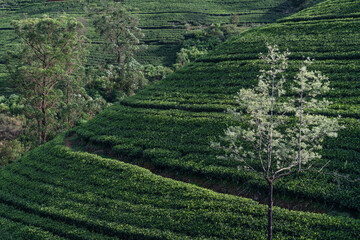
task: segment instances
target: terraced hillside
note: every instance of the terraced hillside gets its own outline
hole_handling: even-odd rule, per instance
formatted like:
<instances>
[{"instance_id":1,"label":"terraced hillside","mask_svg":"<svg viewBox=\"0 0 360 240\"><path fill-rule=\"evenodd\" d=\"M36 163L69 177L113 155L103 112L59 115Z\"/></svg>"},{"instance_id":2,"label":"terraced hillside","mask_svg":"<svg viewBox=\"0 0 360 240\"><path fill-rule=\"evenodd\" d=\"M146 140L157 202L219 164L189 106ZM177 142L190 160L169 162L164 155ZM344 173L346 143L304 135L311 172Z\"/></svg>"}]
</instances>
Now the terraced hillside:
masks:
<instances>
[{"instance_id":1,"label":"terraced hillside","mask_svg":"<svg viewBox=\"0 0 360 240\"><path fill-rule=\"evenodd\" d=\"M209 25L214 23L219 24L228 24L230 21L230 16L233 12L239 15L239 24L260 24L273 22L287 15L294 10L292 1L286 0L244 1L246 0L213 0L209 1L205 0L184 0L186 1L148 0L144 1L140 0L126 0L125 3L139 10L140 26L143 30L145 34L144 42L149 45L146 51L139 56L142 62L153 62L156 58L158 63L172 64L175 60L175 54L179 49L179 43L183 38L183 36L186 32L186 23L190 26L195 26Z\"/></svg>"},{"instance_id":2,"label":"terraced hillside","mask_svg":"<svg viewBox=\"0 0 360 240\"><path fill-rule=\"evenodd\" d=\"M166 0L156 1L152 0L142 1L138 0L134 1L130 0L125 0L124 4L133 8L133 11L137 13L140 19L140 28L142 28L145 34L144 43L151 45L139 58L144 62L173 64L175 53L178 49L179 42L183 39L183 35L186 31L185 23L194 26L205 25L209 25L213 23L229 23L231 14L235 13L239 15L239 24L264 23L272 22L289 14L289 10L293 7L292 1L288 0L275 0L255 1L251 2L242 0L231 1L215 0L210 1L200 0L190 0L182 1ZM7 17L2 20L1 30L6 32L0 32L1 36L8 36L10 19L22 18L25 12L29 17L45 13L49 14L65 12L79 16L84 14L82 6L78 1L71 1L49 2L45 0L30 1L22 0L15 4L10 1L5 5L2 11ZM3 43L8 43L11 39L2 37ZM91 3L98 3L98 0L92 0ZM92 38L97 42L100 40Z\"/></svg>"},{"instance_id":3,"label":"terraced hillside","mask_svg":"<svg viewBox=\"0 0 360 240\"><path fill-rule=\"evenodd\" d=\"M19 161L5 168L0 169L0 239L170 239L265 239L267 207L251 200L217 193L192 185L157 176L145 169L118 161L86 153L74 151L64 146L64 137L60 135L57 139L29 153ZM300 238L307 239L356 239L360 237L360 221L343 217L330 217L326 215L297 212L274 208L274 237L278 239Z\"/></svg>"},{"instance_id":4,"label":"terraced hillside","mask_svg":"<svg viewBox=\"0 0 360 240\"><path fill-rule=\"evenodd\" d=\"M107 109L88 123L73 130L79 136L78 141L94 143L111 149L113 154L127 161L146 161L159 169L165 169L180 175L184 174L238 184L245 190L255 190L261 192L266 186L263 181L250 173L237 171L235 162L222 161L215 158L217 152L209 148L209 142L217 138L232 120L223 113L227 107L235 105L233 97L240 88L254 86L259 69L263 68L258 59L258 53L266 51L265 41L274 42L291 51L291 68L293 75L304 55L318 59L311 68L322 71L329 76L334 91L327 95L336 103L328 111L320 113L335 116L341 114L346 127L337 140L327 140L324 144L324 161L332 160L328 167L329 171L335 170L352 178L360 176L360 136L358 79L360 62L359 35L360 19L348 11L348 17L329 17L325 14L307 16L309 10L283 21L261 28L252 30L231 39L208 55L178 71L169 77L143 91L137 95ZM66 138L62 135L51 142L30 152L21 159L0 170L0 235L8 239L266 239L266 207L248 199L221 194L192 185L160 177L142 168L111 159L71 149L65 146ZM333 217L322 214L305 213L274 208L274 239L360 239L360 220L347 217ZM349 208L355 213L360 210L360 182L339 182L330 175L313 175L308 172L307 176L295 176L275 185L275 191L289 197L294 197ZM357 1L335 1L342 10ZM332 0L322 3L331 5Z\"/></svg>"},{"instance_id":5,"label":"terraced hillside","mask_svg":"<svg viewBox=\"0 0 360 240\"><path fill-rule=\"evenodd\" d=\"M234 96L241 88L254 86L261 65L257 53L266 51L265 41L279 44L281 48L291 51L290 69L293 75L305 55L317 59L311 68L324 72L329 77L333 90L326 96L334 102L331 108L321 114L332 116L343 116L342 122L346 127L335 140L328 140L324 143L323 164L331 159L327 172L348 175L350 179L356 179L360 174L360 109L359 105L360 39L358 30L360 26L360 18L356 17L345 18L343 17L330 19L321 12L319 16L315 15L301 21L294 21L290 18L285 21L249 31L231 39L211 53L195 63L189 65L162 81L108 109L87 124L77 129L77 134L86 140L112 147L114 153L136 161L139 157L158 167L195 175L238 183L245 188L262 192L267 184L252 173L237 171L237 162L225 161L216 159L216 152L209 148L210 141L215 140L222 134L227 125L231 124L231 119L223 114L226 109L234 105ZM308 172L304 178L297 176L284 180L275 186L277 192L287 196L302 197L317 202L322 202L359 211L360 207L360 182L351 182L338 179L332 175L319 175ZM357 1L335 1L342 10ZM331 5L332 0L323 3ZM307 16L310 10L302 12ZM301 17L300 12L295 18Z\"/></svg>"},{"instance_id":6,"label":"terraced hillside","mask_svg":"<svg viewBox=\"0 0 360 240\"><path fill-rule=\"evenodd\" d=\"M262 1L228 0L214 0L210 1L200 0L188 0L184 1L166 0L149 0L145 1L137 0L127 0L123 3L131 7L140 19L140 26L145 34L144 43L149 46L140 52L137 57L140 62L144 63L172 65L175 61L177 51L179 51L179 45L186 31L186 23L190 26L209 25L213 23L229 23L231 14L235 13L239 14L239 24L267 23L272 22L289 14L289 10L293 9L293 5L292 0L266 0ZM80 17L85 15L82 4L77 1L71 0L50 2L46 0L37 0L33 1L25 0L12 1L8 0L1 0L0 6L0 94L8 94L11 90L5 81L6 79L6 71L3 56L5 56L8 50L13 49L17 39L15 34L10 24L12 20L23 18L25 13L28 17L33 17L40 16L44 14L56 14L65 12ZM95 33L90 24L89 38L92 40L91 53L88 59L88 64L96 64L107 59L112 58L108 55L104 55L96 48L103 42ZM99 0L91 0L90 3L99 3Z\"/></svg>"}]
</instances>

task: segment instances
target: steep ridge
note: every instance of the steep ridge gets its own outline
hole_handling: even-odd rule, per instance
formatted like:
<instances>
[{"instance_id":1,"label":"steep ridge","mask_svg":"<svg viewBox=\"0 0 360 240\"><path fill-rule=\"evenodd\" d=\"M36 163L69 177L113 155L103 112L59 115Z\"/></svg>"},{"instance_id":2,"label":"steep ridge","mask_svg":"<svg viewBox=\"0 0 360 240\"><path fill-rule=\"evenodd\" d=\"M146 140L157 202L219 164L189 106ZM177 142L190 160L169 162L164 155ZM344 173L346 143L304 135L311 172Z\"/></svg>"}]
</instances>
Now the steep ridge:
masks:
<instances>
[{"instance_id":1,"label":"steep ridge","mask_svg":"<svg viewBox=\"0 0 360 240\"><path fill-rule=\"evenodd\" d=\"M311 68L325 73L330 79L333 90L326 96L335 103L327 111L319 113L331 116L343 115L342 122L347 128L341 131L338 139L325 141L324 146L322 164L330 160L327 170L330 174L320 175L308 172L304 177L295 176L282 181L274 188L286 196L301 197L315 201L352 209L356 212L360 209L360 183L347 181L336 176L340 174L355 180L360 174L360 163L359 84L358 78L360 69L359 33L360 19L355 17L347 18L338 18L301 21L286 21L251 30L237 37L231 39L203 58L183 68L163 81L156 84L110 108L85 125L76 129L77 134L86 140L112 147L114 153L134 160L142 158L159 167L210 178L235 182L247 189L264 191L267 184L252 173L238 171L236 162L218 160L216 156L217 152L209 148L210 141L215 140L222 134L227 125L233 124L228 116L223 113L228 107L234 106L234 96L240 88L252 87L255 83L261 64L258 58L258 52L265 52L265 41L278 44L282 48L291 51L290 71L292 76L306 56L317 59ZM346 6L356 1L342 1L340 6ZM324 3L331 4L332 0ZM305 16L309 10L303 12Z\"/></svg>"}]
</instances>

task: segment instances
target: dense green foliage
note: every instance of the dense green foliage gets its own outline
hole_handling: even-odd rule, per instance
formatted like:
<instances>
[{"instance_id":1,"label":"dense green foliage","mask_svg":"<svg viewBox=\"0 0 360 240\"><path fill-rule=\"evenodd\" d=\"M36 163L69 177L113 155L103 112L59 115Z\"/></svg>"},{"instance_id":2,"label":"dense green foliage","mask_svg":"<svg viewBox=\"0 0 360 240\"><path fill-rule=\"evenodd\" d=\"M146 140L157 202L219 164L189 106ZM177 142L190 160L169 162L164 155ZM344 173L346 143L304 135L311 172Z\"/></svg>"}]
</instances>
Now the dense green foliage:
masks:
<instances>
[{"instance_id":1,"label":"dense green foliage","mask_svg":"<svg viewBox=\"0 0 360 240\"><path fill-rule=\"evenodd\" d=\"M149 161L157 168L169 169L178 174L190 174L237 183L245 190L250 188L260 192L267 187L263 180L248 172L238 171L236 162L217 159L219 152L209 147L210 141L216 141L226 127L235 124L230 116L224 116L224 110L235 105L233 96L242 88L252 88L256 83L256 77L263 66L258 59L258 53L266 51L265 44L266 40L292 52L289 70L294 75L301 63L304 55L317 59L310 69L320 70L330 78L330 87L335 88L325 96L335 103L331 108L319 113L329 116L343 115L341 122L346 127L336 140L325 139L322 164L331 159L326 172L336 171L352 180L360 175L360 165L359 80L359 35L360 19L356 16L355 7L350 7L339 19L335 15L317 19L308 14L310 10L301 12L294 18L249 31L231 39L211 52L130 98L112 106L90 121L73 131L84 140L110 147L114 154L129 161ZM147 170L118 161L87 153L74 151L64 146L64 135L26 154L23 158L0 170L0 236L10 239L242 239L263 239L266 234L266 207L253 201L233 196L220 194L191 185L156 176ZM274 239L360 239L360 222L356 219L290 211L274 207ZM360 183L346 181L330 174L302 173L285 181L281 180L275 184L275 190L285 195L347 207L356 210L360 209ZM45 11L54 12L68 8L71 13L79 13L83 10L72 1L47 3L22 0L15 2L4 10L7 15L1 21L2 28L12 18L7 11L12 10L15 17L25 12L42 15ZM176 17L206 16L208 22L229 19L229 15L211 15L214 1L206 2L210 7L196 6L184 1L191 11L201 8L206 14L164 13L160 12L163 5L150 2L141 5L152 11L158 9L157 14L149 15L155 19L157 15ZM142 55L144 61L158 50L165 53L153 61L166 61L169 48L173 50L172 40L156 41L149 47L155 52ZM10 40L16 42L11 30L0 30L3 50L11 47ZM148 29L161 37L174 30L182 32L182 28L177 29L175 21L173 29ZM322 3L330 6L332 2L339 2L343 9L354 1L329 0ZM216 14L226 14L237 1L233 1L223 7L223 13L218 9ZM89 63L103 61L107 56L98 56L93 52ZM174 4L174 8L184 3L167 1ZM246 4L251 2L241 2L242 6L252 9ZM239 14L241 23L241 17L252 16ZM135 5L142 1L132 1Z\"/></svg>"},{"instance_id":2,"label":"dense green foliage","mask_svg":"<svg viewBox=\"0 0 360 240\"><path fill-rule=\"evenodd\" d=\"M86 1L67 0L63 1L48 1L44 0L32 1L21 0L17 1L3 0L1 4L0 37L0 93L7 96L16 91L25 97L22 104L26 105L23 112L29 119L36 118L37 122L34 126L35 121L28 121L27 126L32 126L32 131L25 132L26 138L33 140L36 132L39 143L51 138L65 128L87 120L104 107L107 102L115 102L120 100L125 96L133 95L141 88L157 79L163 78L169 70L160 65L146 68L140 65L144 63L172 65L178 55L177 69L210 49L207 45L214 46L225 39L224 35L228 35L237 28L233 25L220 25L228 22L243 24L247 18L239 17L234 20L233 7L239 7L240 13L250 17L250 22L256 22L260 19L264 22L271 22L290 13L284 13L285 6L292 6L292 2L288 0L267 0L261 4L257 3L248 3L241 0L223 5L221 1L206 2L202 0L180 2L170 1L161 2L151 1L145 3L134 1L123 1L112 4L98 0ZM35 91L24 91L24 85L17 82L10 82L4 66L6 56L10 50L18 50L21 36L14 34L14 25L10 25L11 20L28 21L41 18L45 14L54 20L65 12L71 17L76 17L77 21L86 27L82 29L78 29L81 34L86 34L90 40L85 43L91 54L86 59L78 54L75 54L87 68L85 81L80 81L79 73L76 77L73 71L60 67L56 68L50 67L52 76L60 76L59 69L71 77L66 83L66 91L59 91L59 84L53 85L47 89L40 87ZM193 39L191 45L192 49L175 54L186 45L181 43L189 29L201 29L192 34L198 35L204 28L217 21L217 26L210 27L207 36ZM142 35L138 25L140 17L140 26L146 34L146 38L139 42ZM38 96L41 91L46 92L40 105ZM221 40L213 37L221 28ZM19 65L14 57L8 66ZM162 68L166 69L164 73L154 72ZM105 3L112 5L105 12ZM30 63L33 72L38 66ZM20 54L25 60L27 51ZM197 44L202 48L206 48L198 52ZM74 96L76 101L70 101L70 96ZM215 20L207 17L216 15ZM104 52L105 46L111 51ZM208 8L201 8L206 4ZM41 79L37 76L32 79ZM50 70L45 73L50 75ZM159 52L159 47L163 49ZM25 68L24 64L20 67Z\"/></svg>"},{"instance_id":3,"label":"dense green foliage","mask_svg":"<svg viewBox=\"0 0 360 240\"><path fill-rule=\"evenodd\" d=\"M63 145L64 136L59 136L57 139L32 151L20 160L7 167L0 170L0 231L1 235L19 239L167 239L263 239L265 235L266 215L266 207L250 200L217 193L184 183L160 177L144 169L117 161L82 152L75 152ZM274 236L278 238L329 239L355 239L360 237L360 224L358 220L316 214L296 212L275 208Z\"/></svg>"},{"instance_id":4,"label":"dense green foliage","mask_svg":"<svg viewBox=\"0 0 360 240\"><path fill-rule=\"evenodd\" d=\"M331 1L325 1L313 7L306 9L300 13L294 14L287 18L279 20L282 21L298 21L312 19L326 19L339 18L360 17L360 6L357 0L333 0Z\"/></svg>"},{"instance_id":5,"label":"dense green foliage","mask_svg":"<svg viewBox=\"0 0 360 240\"><path fill-rule=\"evenodd\" d=\"M91 15L94 20L93 23L96 31L106 43L105 48L109 53L115 57L116 61L116 65L108 65L104 71L107 72L107 77L103 78L103 82L105 83L107 92L107 100L114 102L114 100L120 100L125 96L131 96L140 88L144 87L147 83L147 82L142 71L142 66L133 56L139 51L140 39L144 36L138 26L139 19L130 14L120 3L108 2L101 7L93 9Z\"/></svg>"},{"instance_id":6,"label":"dense green foliage","mask_svg":"<svg viewBox=\"0 0 360 240\"><path fill-rule=\"evenodd\" d=\"M163 64L170 65L174 63L176 58L176 53L179 49L179 44L182 40L189 26L209 25L213 23L229 23L231 14L236 12L239 16L239 24L265 23L272 22L289 14L286 10L293 5L292 0L267 0L259 2L251 2L243 0L228 1L214 0L210 1L200 0L188 0L184 1L166 0L159 1L149 0L145 1L139 0L125 0L124 4L132 8L133 12L138 14L140 21L139 27L142 28L145 35L144 41L149 47L138 54L137 60L142 63L150 63L154 65L158 65ZM19 19L23 18L25 13L29 17L38 17L44 14L56 14L65 12L71 15L75 15L79 17L86 15L83 8L86 2L95 3L99 4L100 0L82 1L72 0L48 2L47 0L37 0L33 1L25 0L2 0L0 3L0 13L1 17L0 22L0 56L10 49L16 41L16 36L10 25L11 20ZM97 44L104 42L96 35L91 23L89 24L90 30L89 37L92 41L91 54L89 58L90 64L96 64L107 59L111 59L110 55L106 56L101 55L97 50ZM0 73L6 72L2 61L0 61ZM0 93L6 90L0 89Z\"/></svg>"},{"instance_id":7,"label":"dense green foliage","mask_svg":"<svg viewBox=\"0 0 360 240\"><path fill-rule=\"evenodd\" d=\"M67 123L71 126L71 122L76 121L71 116L75 109L71 105L74 101L75 95L80 93L79 88L83 87L84 83L82 83L81 74L84 64L83 60L87 52L84 44L86 40L85 36L78 33L84 26L75 18L64 15L59 18L51 18L45 15L41 18L34 18L14 21L13 24L16 33L21 40L21 49L19 53L9 54L12 58L6 63L12 79L10 80L17 90L26 99L25 103L27 122L28 126L33 124L39 143L45 143L50 132L58 127L54 124L55 118L60 123L65 125ZM76 111L81 111L78 105Z\"/></svg>"},{"instance_id":8,"label":"dense green foliage","mask_svg":"<svg viewBox=\"0 0 360 240\"><path fill-rule=\"evenodd\" d=\"M222 112L235 104L234 96L240 89L254 86L259 69L265 68L258 59L258 53L266 51L265 40L278 43L281 48L291 51L289 67L290 75L294 75L301 63L304 55L317 59L309 69L322 71L329 78L332 91L323 96L334 102L331 108L319 113L329 116L343 116L341 123L347 127L340 132L337 140L328 139L323 143L322 159L318 164L323 164L331 160L325 172L347 175L349 179L356 179L360 174L359 160L360 156L360 147L358 143L360 139L358 75L360 71L359 51L360 39L358 31L360 24L360 18L317 20L310 19L305 22L295 22L291 21L269 25L265 27L251 30L237 37L232 38L196 62L181 69L164 80L149 87L133 97L124 100L121 104L106 110L92 121L77 130L79 135L91 141L111 146L122 151L130 146L137 150L135 156L141 156L159 167L189 172L219 179L226 179L254 189L264 189L265 186L258 177L247 172L237 172L237 162L220 161L215 157L217 153L209 149L209 142L216 139L232 121L223 116ZM288 181L281 181L275 185L275 191L288 195L303 196L310 199L355 209L360 209L360 182L355 183L337 178L337 174L321 175L313 173L304 173L305 177L295 176ZM124 155L131 158L131 151Z\"/></svg>"}]
</instances>

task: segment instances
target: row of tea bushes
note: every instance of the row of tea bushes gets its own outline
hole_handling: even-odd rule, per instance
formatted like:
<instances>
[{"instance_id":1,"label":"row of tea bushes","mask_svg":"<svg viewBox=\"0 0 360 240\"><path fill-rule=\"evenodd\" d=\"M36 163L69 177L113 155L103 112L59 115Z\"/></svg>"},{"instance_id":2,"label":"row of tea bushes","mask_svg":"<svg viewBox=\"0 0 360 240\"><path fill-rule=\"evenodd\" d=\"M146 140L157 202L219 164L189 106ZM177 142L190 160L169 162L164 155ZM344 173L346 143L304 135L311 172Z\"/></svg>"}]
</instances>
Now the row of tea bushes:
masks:
<instances>
[{"instance_id":1,"label":"row of tea bushes","mask_svg":"<svg viewBox=\"0 0 360 240\"><path fill-rule=\"evenodd\" d=\"M360 18L334 19L329 20L287 21L268 25L264 27L250 30L239 36L233 37L207 55L177 71L162 81L153 85L134 96L107 110L85 125L76 129L77 134L86 140L111 147L122 157L133 159L140 157L146 159L159 167L221 179L231 180L249 187L263 189L265 184L253 176L236 170L236 163L216 160L217 153L209 148L209 143L218 139L226 127L234 124L224 112L229 108L236 106L233 96L242 88L250 88L256 84L256 77L264 66L259 62L259 52L266 52L265 41L278 44L282 50L288 49L291 53L289 64L289 79L296 74L304 58L308 56L317 59L309 68L321 71L330 78L330 86L334 89L325 96L334 102L331 108L317 113L329 116L343 116L343 123L346 127L336 140L329 140L324 143L323 164L330 160L327 171L331 173L336 171L345 176L349 175L350 179L356 179L359 175L360 161L360 147L357 143L360 135L359 113L360 93L358 88L359 84L360 65L359 56L360 36L358 30L360 26ZM340 187L335 174L315 177L309 173L305 178L311 178L300 184L296 177L283 181L275 187L286 195L305 196L309 199L356 209L360 209L360 182L352 183L342 179ZM343 1L342 7L352 6L353 1ZM163 158L164 153L170 155ZM162 152L159 156L156 151ZM326 1L328 5L332 1Z\"/></svg>"},{"instance_id":2,"label":"row of tea bushes","mask_svg":"<svg viewBox=\"0 0 360 240\"><path fill-rule=\"evenodd\" d=\"M210 142L215 140L222 134L226 126L235 124L230 117L221 112L201 112L172 109L145 108L116 105L109 108L85 125L74 130L79 136L91 142L112 148L113 152L119 156L132 161L142 160L149 161L158 168L169 169L176 172L196 174L206 178L211 178L221 180L227 180L253 188L264 190L266 186L265 182L254 174L238 171L236 161L228 161L217 159L216 155L222 154L210 148ZM320 202L326 202L350 208L358 209L360 205L359 183L352 183L342 180L343 186L339 187L337 179L334 175L317 176L308 172L302 180L298 180L298 176L286 179L276 186L276 190L288 195L301 196ZM336 171L343 175L349 175L351 179L356 179L360 174L358 166L360 156L358 142L360 131L359 121L351 118L343 118L342 123L347 127L340 132L339 139L330 139L324 142L323 158L319 163L324 164L331 159L326 172L332 173ZM304 184L299 184L299 181L304 181ZM308 177L312 183L308 184Z\"/></svg>"},{"instance_id":3,"label":"row of tea bushes","mask_svg":"<svg viewBox=\"0 0 360 240\"><path fill-rule=\"evenodd\" d=\"M202 0L180 1L171 0L163 1L135 1L125 0L123 4L131 8L134 13L140 18L140 27L146 35L142 42L151 46L138 54L138 61L142 63L150 63L154 65L171 65L175 62L176 54L179 50L180 42L184 39L183 35L187 32L187 24L194 26L209 25L217 23L224 24L228 24L230 20L230 15L234 13L238 13L240 17L240 24L265 23L273 22L282 17L286 16L284 10L292 4L285 0L266 0L259 2L251 2L243 0L229 1L208 1ZM85 17L84 5L77 1L56 1L38 0L34 1L24 0L12 1L6 0L1 9L2 17L0 20L0 46L2 50L0 54L5 53L14 46L16 37L10 24L12 20L21 19L25 14L29 17L38 17L44 14L53 15L60 14L64 12L79 17ZM89 64L92 65L112 58L100 56L94 47L92 47ZM91 24L89 24L90 28L89 38L96 47L99 43L98 38L93 36ZM7 71L2 67L3 63L0 62L0 73ZM91 0L91 4L99 4L101 0Z\"/></svg>"},{"instance_id":4,"label":"row of tea bushes","mask_svg":"<svg viewBox=\"0 0 360 240\"><path fill-rule=\"evenodd\" d=\"M267 208L251 200L220 194L188 184L157 176L142 168L87 153L77 152L63 146L64 136L59 136L55 140L32 151L20 160L9 166L0 170L0 217L1 233L9 238L26 239L31 235L31 239L150 239L266 239ZM278 239L298 238L311 239L355 239L360 237L360 221L341 217L331 217L321 214L304 213L274 208L274 237Z\"/></svg>"}]
</instances>

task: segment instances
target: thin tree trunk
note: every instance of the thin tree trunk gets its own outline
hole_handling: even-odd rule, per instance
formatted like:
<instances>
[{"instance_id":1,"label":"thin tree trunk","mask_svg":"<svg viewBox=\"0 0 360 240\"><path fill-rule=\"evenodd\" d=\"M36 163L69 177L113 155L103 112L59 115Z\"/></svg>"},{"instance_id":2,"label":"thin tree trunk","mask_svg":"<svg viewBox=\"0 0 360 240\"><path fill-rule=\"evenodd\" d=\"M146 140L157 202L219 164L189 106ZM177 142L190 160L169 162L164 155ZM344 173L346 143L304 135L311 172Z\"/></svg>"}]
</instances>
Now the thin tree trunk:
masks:
<instances>
[{"instance_id":1,"label":"thin tree trunk","mask_svg":"<svg viewBox=\"0 0 360 240\"><path fill-rule=\"evenodd\" d=\"M300 109L299 130L299 141L298 160L298 171L302 170L301 169L301 167L302 161L301 163L302 158L301 156L302 148L301 143L302 145L302 132L303 114L303 86L301 83L301 88L300 99L301 103L300 104Z\"/></svg>"},{"instance_id":2,"label":"thin tree trunk","mask_svg":"<svg viewBox=\"0 0 360 240\"><path fill-rule=\"evenodd\" d=\"M118 54L117 59L117 65L120 69L121 65L121 61L120 54Z\"/></svg>"},{"instance_id":3,"label":"thin tree trunk","mask_svg":"<svg viewBox=\"0 0 360 240\"><path fill-rule=\"evenodd\" d=\"M68 128L72 127L70 125L70 86L69 79L67 79L66 93L67 95L67 109L68 107L67 118Z\"/></svg>"},{"instance_id":4,"label":"thin tree trunk","mask_svg":"<svg viewBox=\"0 0 360 240\"><path fill-rule=\"evenodd\" d=\"M42 101L42 111L43 115L42 124L43 129L42 130L42 140L41 144L45 143L47 141L46 136L47 138L47 116L46 107L47 109L46 102L46 97L44 93Z\"/></svg>"},{"instance_id":5,"label":"thin tree trunk","mask_svg":"<svg viewBox=\"0 0 360 240\"><path fill-rule=\"evenodd\" d=\"M273 201L273 182L272 180L268 180L269 188L268 205L268 240L272 240L273 238L272 234L273 230L272 219Z\"/></svg>"},{"instance_id":6,"label":"thin tree trunk","mask_svg":"<svg viewBox=\"0 0 360 240\"><path fill-rule=\"evenodd\" d=\"M42 141L41 126L41 121L39 118L37 121L37 134L39 143L40 145Z\"/></svg>"}]
</instances>

